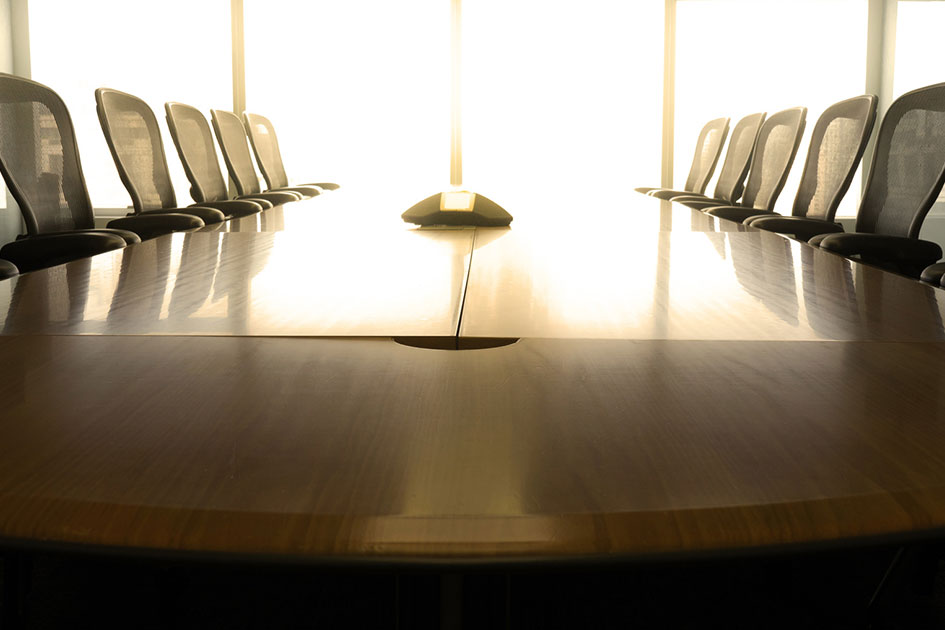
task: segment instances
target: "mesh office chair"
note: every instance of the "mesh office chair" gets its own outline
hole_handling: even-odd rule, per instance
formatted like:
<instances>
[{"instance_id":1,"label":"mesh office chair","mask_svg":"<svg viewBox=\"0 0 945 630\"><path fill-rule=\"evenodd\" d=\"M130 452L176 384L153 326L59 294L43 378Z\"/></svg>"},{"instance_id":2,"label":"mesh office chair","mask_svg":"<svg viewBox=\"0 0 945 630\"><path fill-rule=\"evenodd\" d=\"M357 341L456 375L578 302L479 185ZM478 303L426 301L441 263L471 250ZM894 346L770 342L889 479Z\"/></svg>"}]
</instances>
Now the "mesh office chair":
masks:
<instances>
[{"instance_id":1,"label":"mesh office chair","mask_svg":"<svg viewBox=\"0 0 945 630\"><path fill-rule=\"evenodd\" d=\"M284 167L275 130L270 121L261 115L244 112L243 118L247 133L260 170L264 177L269 189L278 190L294 190L307 195L314 195L323 190L335 190L339 188L339 184L328 182L312 183L290 186Z\"/></svg>"},{"instance_id":2,"label":"mesh office chair","mask_svg":"<svg viewBox=\"0 0 945 630\"><path fill-rule=\"evenodd\" d=\"M650 196L665 200L670 200L692 207L706 207L699 205L706 201L708 206L735 203L742 195L744 182L748 172L757 136L766 117L766 113L757 113L746 116L739 121L731 132L728 151L722 166L713 196L710 198L705 195L696 195L682 191L665 190L652 192Z\"/></svg>"},{"instance_id":3,"label":"mesh office chair","mask_svg":"<svg viewBox=\"0 0 945 630\"><path fill-rule=\"evenodd\" d=\"M233 113L220 110L211 110L211 122L229 174L235 185L240 196L262 196L276 204L287 203L312 196L284 189L272 190L262 193L252 159L245 131L239 117Z\"/></svg>"},{"instance_id":4,"label":"mesh office chair","mask_svg":"<svg viewBox=\"0 0 945 630\"><path fill-rule=\"evenodd\" d=\"M730 118L719 118L710 121L703 127L699 134L691 167L684 188L683 192L702 195L716 167L723 146L729 130ZM648 194L668 189L656 187L641 187L634 189L639 193Z\"/></svg>"},{"instance_id":5,"label":"mesh office chair","mask_svg":"<svg viewBox=\"0 0 945 630\"><path fill-rule=\"evenodd\" d=\"M917 239L924 219L945 183L945 82L907 92L891 104L880 127L872 164L858 212L854 233L825 233L812 237L808 242L823 249L910 276L918 278L923 270L942 256L942 249L937 243Z\"/></svg>"},{"instance_id":6,"label":"mesh office chair","mask_svg":"<svg viewBox=\"0 0 945 630\"><path fill-rule=\"evenodd\" d=\"M195 202L202 206L217 208L238 216L245 216L273 206L274 202L255 196L236 199L243 204L234 204L228 195L226 184L220 169L212 134L205 117L196 109L190 106L178 103L165 103L167 121L172 138L191 186L190 193Z\"/></svg>"},{"instance_id":7,"label":"mesh office chair","mask_svg":"<svg viewBox=\"0 0 945 630\"><path fill-rule=\"evenodd\" d=\"M825 231L824 222L836 227L837 232L842 230L834 221L837 209L852 180L872 131L875 119L877 96L864 95L842 101L827 108L818 120L813 131L807 158L790 218L772 214L743 217L743 222L754 227L777 232L806 241L813 236ZM737 221L740 215L732 213L727 217Z\"/></svg>"},{"instance_id":8,"label":"mesh office chair","mask_svg":"<svg viewBox=\"0 0 945 630\"><path fill-rule=\"evenodd\" d=\"M813 130L806 161L792 209L792 217L784 217L773 212L769 205L767 213L760 214L752 208L727 207L708 210L708 214L781 233L785 227L789 233L800 235L803 240L805 225L810 225L806 218L816 219L811 223L820 226L826 221L832 222L838 206L849 186L869 139L874 122L877 99L871 95L864 95L837 103L827 108L819 118Z\"/></svg>"},{"instance_id":9,"label":"mesh office chair","mask_svg":"<svg viewBox=\"0 0 945 630\"><path fill-rule=\"evenodd\" d=\"M771 211L785 183L803 135L807 108L799 107L778 112L767 119L759 132L752 158L748 178L742 199L736 204L707 206L699 207L712 216L732 220L737 218Z\"/></svg>"},{"instance_id":10,"label":"mesh office chair","mask_svg":"<svg viewBox=\"0 0 945 630\"><path fill-rule=\"evenodd\" d=\"M107 229L95 229L93 212L82 172L71 118L62 99L48 87L27 79L4 74L0 78L0 170L12 195L19 206L27 228L27 235L5 245L0 251L0 256L14 263L22 272L53 265L123 247L147 238L172 231L203 227L204 223L197 217L175 214L156 216L130 216L110 221Z\"/></svg>"},{"instance_id":11,"label":"mesh office chair","mask_svg":"<svg viewBox=\"0 0 945 630\"><path fill-rule=\"evenodd\" d=\"M122 181L131 196L135 212L141 214L160 214L175 212L197 216L207 224L214 224L223 221L227 217L220 209L196 206L178 209L157 120L152 110L142 99L126 93L107 88L100 88L95 91L97 111L103 132Z\"/></svg>"}]
</instances>

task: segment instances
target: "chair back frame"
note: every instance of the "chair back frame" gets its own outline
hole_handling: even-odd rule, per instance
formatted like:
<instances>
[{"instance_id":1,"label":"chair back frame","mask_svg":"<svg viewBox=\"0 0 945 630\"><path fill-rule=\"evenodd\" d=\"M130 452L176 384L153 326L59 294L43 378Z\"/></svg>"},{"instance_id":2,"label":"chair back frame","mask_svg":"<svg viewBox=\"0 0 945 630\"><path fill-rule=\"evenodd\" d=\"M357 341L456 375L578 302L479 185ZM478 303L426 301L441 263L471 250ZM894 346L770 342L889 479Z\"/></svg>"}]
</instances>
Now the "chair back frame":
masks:
<instances>
[{"instance_id":1,"label":"chair back frame","mask_svg":"<svg viewBox=\"0 0 945 630\"><path fill-rule=\"evenodd\" d=\"M917 239L926 216L937 199L945 181L945 117L945 82L913 90L897 98L889 107L880 125L870 170L857 214L855 231L900 236ZM888 178L882 178L877 173L888 174L893 166L899 166L894 171L921 176L919 186L922 190L919 197L904 200L910 207L903 207L899 213L890 208L890 198L899 202L903 192L915 189L915 185L898 187L899 196L890 195ZM937 121L944 124L936 129L925 128L925 133L906 137L910 131L917 131L929 112L941 114ZM910 167L902 162L908 157L918 157ZM899 127L909 117L909 124ZM896 158L900 161L898 165L892 164ZM906 131L897 134L905 126Z\"/></svg>"},{"instance_id":2,"label":"chair back frame","mask_svg":"<svg viewBox=\"0 0 945 630\"><path fill-rule=\"evenodd\" d=\"M166 154L157 119L153 111L142 98L110 88L98 88L95 92L97 114L108 146L123 184L131 197L136 214L148 210L177 208L177 201L170 174ZM125 146L115 132L116 118L130 112L139 115L146 127L151 155L151 167L146 175L143 169L136 169L134 164L125 159L127 153L135 148L130 146ZM146 200L144 190L149 182L155 195Z\"/></svg>"},{"instance_id":3,"label":"chair back frame","mask_svg":"<svg viewBox=\"0 0 945 630\"><path fill-rule=\"evenodd\" d=\"M0 172L23 217L28 236L57 231L94 228L94 215L80 161L79 152L71 116L62 98L49 87L35 81L0 72L0 168ZM44 108L40 115L53 116L56 136L61 153L54 152L39 156L36 144L39 134L51 132L51 127L37 125L37 107ZM35 185L32 189L16 163L30 162L35 166L60 160L61 171L58 175L52 170L37 174ZM59 216L43 216L54 212L44 212L43 205L46 200L51 204L54 197L61 206L55 210ZM27 134L29 142L18 143L14 136ZM13 145L9 151L4 150L8 142ZM28 114L28 123L20 117L24 114ZM8 116L17 117L10 120L4 120Z\"/></svg>"}]
</instances>

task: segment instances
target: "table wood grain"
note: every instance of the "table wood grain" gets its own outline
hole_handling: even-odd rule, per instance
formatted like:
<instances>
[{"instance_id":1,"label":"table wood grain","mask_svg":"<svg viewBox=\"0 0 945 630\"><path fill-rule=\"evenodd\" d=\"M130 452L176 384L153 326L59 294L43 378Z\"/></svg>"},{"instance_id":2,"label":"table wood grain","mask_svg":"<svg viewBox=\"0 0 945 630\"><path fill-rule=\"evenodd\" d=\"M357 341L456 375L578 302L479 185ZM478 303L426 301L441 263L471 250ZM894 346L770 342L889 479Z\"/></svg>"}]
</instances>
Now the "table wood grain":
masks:
<instances>
[{"instance_id":1,"label":"table wood grain","mask_svg":"<svg viewBox=\"0 0 945 630\"><path fill-rule=\"evenodd\" d=\"M945 342L942 291L784 239L640 196L570 190L496 195L517 218L510 229L426 230L402 224L398 215L409 199L327 195L194 233L161 237L136 246L0 282L0 542L4 546L80 545L86 550L227 555L292 561L465 563L636 558L814 544L901 541L945 532ZM458 352L407 347L390 338L458 336L473 344L482 337L522 338L509 346Z\"/></svg>"},{"instance_id":2,"label":"table wood grain","mask_svg":"<svg viewBox=\"0 0 945 630\"><path fill-rule=\"evenodd\" d=\"M0 339L0 529L7 542L76 544L137 549L290 557L294 559L452 561L619 557L826 542L880 536L899 541L941 530L945 522L945 344L934 343L859 342L530 340L491 350L452 352L408 348L383 339L306 339L233 337L7 336Z\"/></svg>"}]
</instances>

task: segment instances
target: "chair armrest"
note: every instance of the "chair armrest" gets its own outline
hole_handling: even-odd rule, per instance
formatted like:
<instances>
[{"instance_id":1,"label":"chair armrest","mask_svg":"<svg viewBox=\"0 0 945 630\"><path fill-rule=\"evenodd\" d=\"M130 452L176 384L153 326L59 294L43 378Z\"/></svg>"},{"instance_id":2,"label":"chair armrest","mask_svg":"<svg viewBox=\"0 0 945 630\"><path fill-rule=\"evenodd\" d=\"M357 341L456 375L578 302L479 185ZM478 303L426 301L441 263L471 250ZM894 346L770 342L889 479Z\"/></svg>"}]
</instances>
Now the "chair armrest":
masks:
<instances>
[{"instance_id":1,"label":"chair armrest","mask_svg":"<svg viewBox=\"0 0 945 630\"><path fill-rule=\"evenodd\" d=\"M285 191L266 191L268 192L253 193L245 198L262 199L269 201L274 205L280 205L300 200L302 198L302 194Z\"/></svg>"},{"instance_id":2,"label":"chair armrest","mask_svg":"<svg viewBox=\"0 0 945 630\"><path fill-rule=\"evenodd\" d=\"M146 215L182 214L195 216L201 219L206 225L218 223L230 218L221 211L217 209L199 205L186 208L178 208L160 209L143 211L137 216Z\"/></svg>"},{"instance_id":3,"label":"chair armrest","mask_svg":"<svg viewBox=\"0 0 945 630\"><path fill-rule=\"evenodd\" d=\"M816 238L821 248L847 257L857 256L862 261L918 278L924 269L942 257L943 253L941 248L937 243L913 238L863 233L839 233Z\"/></svg>"},{"instance_id":4,"label":"chair armrest","mask_svg":"<svg viewBox=\"0 0 945 630\"><path fill-rule=\"evenodd\" d=\"M0 259L0 280L3 280L11 278L19 274L19 270L13 263L6 260Z\"/></svg>"},{"instance_id":5,"label":"chair armrest","mask_svg":"<svg viewBox=\"0 0 945 630\"><path fill-rule=\"evenodd\" d=\"M321 189L330 191L339 189L340 185L336 183L330 182L317 182L313 183L307 183L299 184L299 186L308 187L317 187Z\"/></svg>"},{"instance_id":6,"label":"chair armrest","mask_svg":"<svg viewBox=\"0 0 945 630\"><path fill-rule=\"evenodd\" d=\"M657 187L637 187L633 190L642 194L647 194L651 192L659 190L659 188Z\"/></svg>"},{"instance_id":7,"label":"chair armrest","mask_svg":"<svg viewBox=\"0 0 945 630\"><path fill-rule=\"evenodd\" d=\"M178 231L184 231L198 229L206 225L199 217L187 214L171 213L162 214L140 214L108 221L107 227L117 229L128 230L135 233L143 240Z\"/></svg>"},{"instance_id":8,"label":"chair armrest","mask_svg":"<svg viewBox=\"0 0 945 630\"><path fill-rule=\"evenodd\" d=\"M703 210L706 214L731 221L740 223L744 223L748 219L759 215L770 216L781 216L771 211L766 211L755 208L740 206L715 206Z\"/></svg>"},{"instance_id":9,"label":"chair armrest","mask_svg":"<svg viewBox=\"0 0 945 630\"><path fill-rule=\"evenodd\" d=\"M201 202L190 207L206 207L216 209L233 216L238 217L248 216L262 211L264 208L261 204L248 200L243 199L226 200L210 202Z\"/></svg>"},{"instance_id":10,"label":"chair armrest","mask_svg":"<svg viewBox=\"0 0 945 630\"><path fill-rule=\"evenodd\" d=\"M820 242L820 247L839 254L847 256L857 255L883 258L891 260L906 260L911 261L932 259L932 263L942 257L942 249L937 243L913 238L865 233L842 233L826 235Z\"/></svg>"},{"instance_id":11,"label":"chair armrest","mask_svg":"<svg viewBox=\"0 0 945 630\"><path fill-rule=\"evenodd\" d=\"M82 232L41 235L19 239L4 245L0 250L0 257L14 264L22 273L53 266L125 247L126 242L120 235L104 232L86 231Z\"/></svg>"},{"instance_id":12,"label":"chair armrest","mask_svg":"<svg viewBox=\"0 0 945 630\"><path fill-rule=\"evenodd\" d=\"M663 200L669 200L675 197L683 196L704 199L707 197L694 193L690 191L670 189L663 189L655 189L648 193L648 196L654 197Z\"/></svg>"},{"instance_id":13,"label":"chair armrest","mask_svg":"<svg viewBox=\"0 0 945 630\"><path fill-rule=\"evenodd\" d=\"M722 200L713 199L701 197L685 196L681 197L675 197L671 199L672 202L681 204L692 209L699 210L703 210L707 208L729 205L728 203Z\"/></svg>"},{"instance_id":14,"label":"chair armrest","mask_svg":"<svg viewBox=\"0 0 945 630\"><path fill-rule=\"evenodd\" d=\"M816 236L843 232L842 225L827 221L802 217L759 216L748 219L744 222L752 227L787 235L798 240L807 241Z\"/></svg>"},{"instance_id":15,"label":"chair armrest","mask_svg":"<svg viewBox=\"0 0 945 630\"><path fill-rule=\"evenodd\" d=\"M272 191L266 191L269 192L279 192L286 191L295 193L301 195L302 199L308 199L320 195L322 191L318 187L304 186L289 186L287 187L281 187Z\"/></svg>"},{"instance_id":16,"label":"chair armrest","mask_svg":"<svg viewBox=\"0 0 945 630\"><path fill-rule=\"evenodd\" d=\"M923 270L920 276L920 281L938 286L942 286L942 281L945 276L945 262L938 262L927 267Z\"/></svg>"},{"instance_id":17,"label":"chair armrest","mask_svg":"<svg viewBox=\"0 0 945 630\"><path fill-rule=\"evenodd\" d=\"M107 228L95 228L68 230L61 231L45 232L36 236L69 236L84 233L103 233L121 237L127 246L139 243L142 241L138 234L127 229Z\"/></svg>"},{"instance_id":18,"label":"chair armrest","mask_svg":"<svg viewBox=\"0 0 945 630\"><path fill-rule=\"evenodd\" d=\"M256 195L249 195L251 196L240 197L235 200L242 201L250 201L260 206L264 210L270 209L276 205L271 201Z\"/></svg>"}]
</instances>

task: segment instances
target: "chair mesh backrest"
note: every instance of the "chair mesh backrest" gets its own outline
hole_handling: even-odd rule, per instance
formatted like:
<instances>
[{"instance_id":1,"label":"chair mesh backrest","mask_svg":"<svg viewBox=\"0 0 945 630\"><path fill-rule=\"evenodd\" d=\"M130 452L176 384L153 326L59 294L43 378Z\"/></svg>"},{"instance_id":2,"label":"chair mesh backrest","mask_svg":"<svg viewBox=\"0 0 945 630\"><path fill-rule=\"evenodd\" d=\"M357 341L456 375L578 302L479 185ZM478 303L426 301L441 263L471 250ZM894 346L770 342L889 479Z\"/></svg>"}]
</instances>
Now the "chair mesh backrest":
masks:
<instances>
[{"instance_id":1,"label":"chair mesh backrest","mask_svg":"<svg viewBox=\"0 0 945 630\"><path fill-rule=\"evenodd\" d=\"M877 96L863 95L837 103L827 108L819 118L812 132L808 153L792 212L793 216L805 216L809 218L833 221L838 207L851 182L871 134L875 118Z\"/></svg>"},{"instance_id":2,"label":"chair mesh backrest","mask_svg":"<svg viewBox=\"0 0 945 630\"><path fill-rule=\"evenodd\" d=\"M720 118L708 122L701 131L697 143L690 171L685 184L685 190L699 194L703 193L715 169L726 137L729 129L729 118Z\"/></svg>"},{"instance_id":3,"label":"chair mesh backrest","mask_svg":"<svg viewBox=\"0 0 945 630\"><path fill-rule=\"evenodd\" d=\"M214 131L222 151L229 174L236 186L239 195L255 194L261 191L258 178L254 167L244 127L239 117L233 113L220 110L211 110L211 118Z\"/></svg>"},{"instance_id":4,"label":"chair mesh backrest","mask_svg":"<svg viewBox=\"0 0 945 630\"><path fill-rule=\"evenodd\" d=\"M94 228L92 208L82 173L72 122L65 104L57 94L47 87L32 81L6 74L0 74L0 172L23 214L28 234L33 235L52 231Z\"/></svg>"},{"instance_id":5,"label":"chair mesh backrest","mask_svg":"<svg viewBox=\"0 0 945 630\"><path fill-rule=\"evenodd\" d=\"M740 205L766 210L772 209L786 180L803 134L807 108L799 107L778 112L767 119L759 132L751 162L748 178Z\"/></svg>"},{"instance_id":6,"label":"chair mesh backrest","mask_svg":"<svg viewBox=\"0 0 945 630\"><path fill-rule=\"evenodd\" d=\"M244 112L244 119L248 135L259 166L269 189L279 188L288 186L288 179L285 172L277 137L271 122L263 116Z\"/></svg>"},{"instance_id":7,"label":"chair mesh backrest","mask_svg":"<svg viewBox=\"0 0 945 630\"><path fill-rule=\"evenodd\" d=\"M713 197L730 202L735 202L742 196L744 180L747 174L758 132L765 118L766 113L756 113L745 117L738 122L731 133L729 148L722 166Z\"/></svg>"},{"instance_id":8,"label":"chair mesh backrest","mask_svg":"<svg viewBox=\"0 0 945 630\"><path fill-rule=\"evenodd\" d=\"M195 202L208 202L224 200L228 198L226 183L221 172L210 127L205 117L196 108L179 103L166 103L165 107L169 129L191 186L191 194Z\"/></svg>"},{"instance_id":9,"label":"chair mesh backrest","mask_svg":"<svg viewBox=\"0 0 945 630\"><path fill-rule=\"evenodd\" d=\"M945 82L909 92L892 103L880 127L871 170L857 217L856 231L917 238L923 221L942 188L945 171Z\"/></svg>"},{"instance_id":10,"label":"chair mesh backrest","mask_svg":"<svg viewBox=\"0 0 945 630\"><path fill-rule=\"evenodd\" d=\"M172 184L158 122L151 108L140 98L112 89L100 88L95 91L98 116L108 145L122 181L130 195L136 212L166 208L175 208L177 203Z\"/></svg>"}]
</instances>

